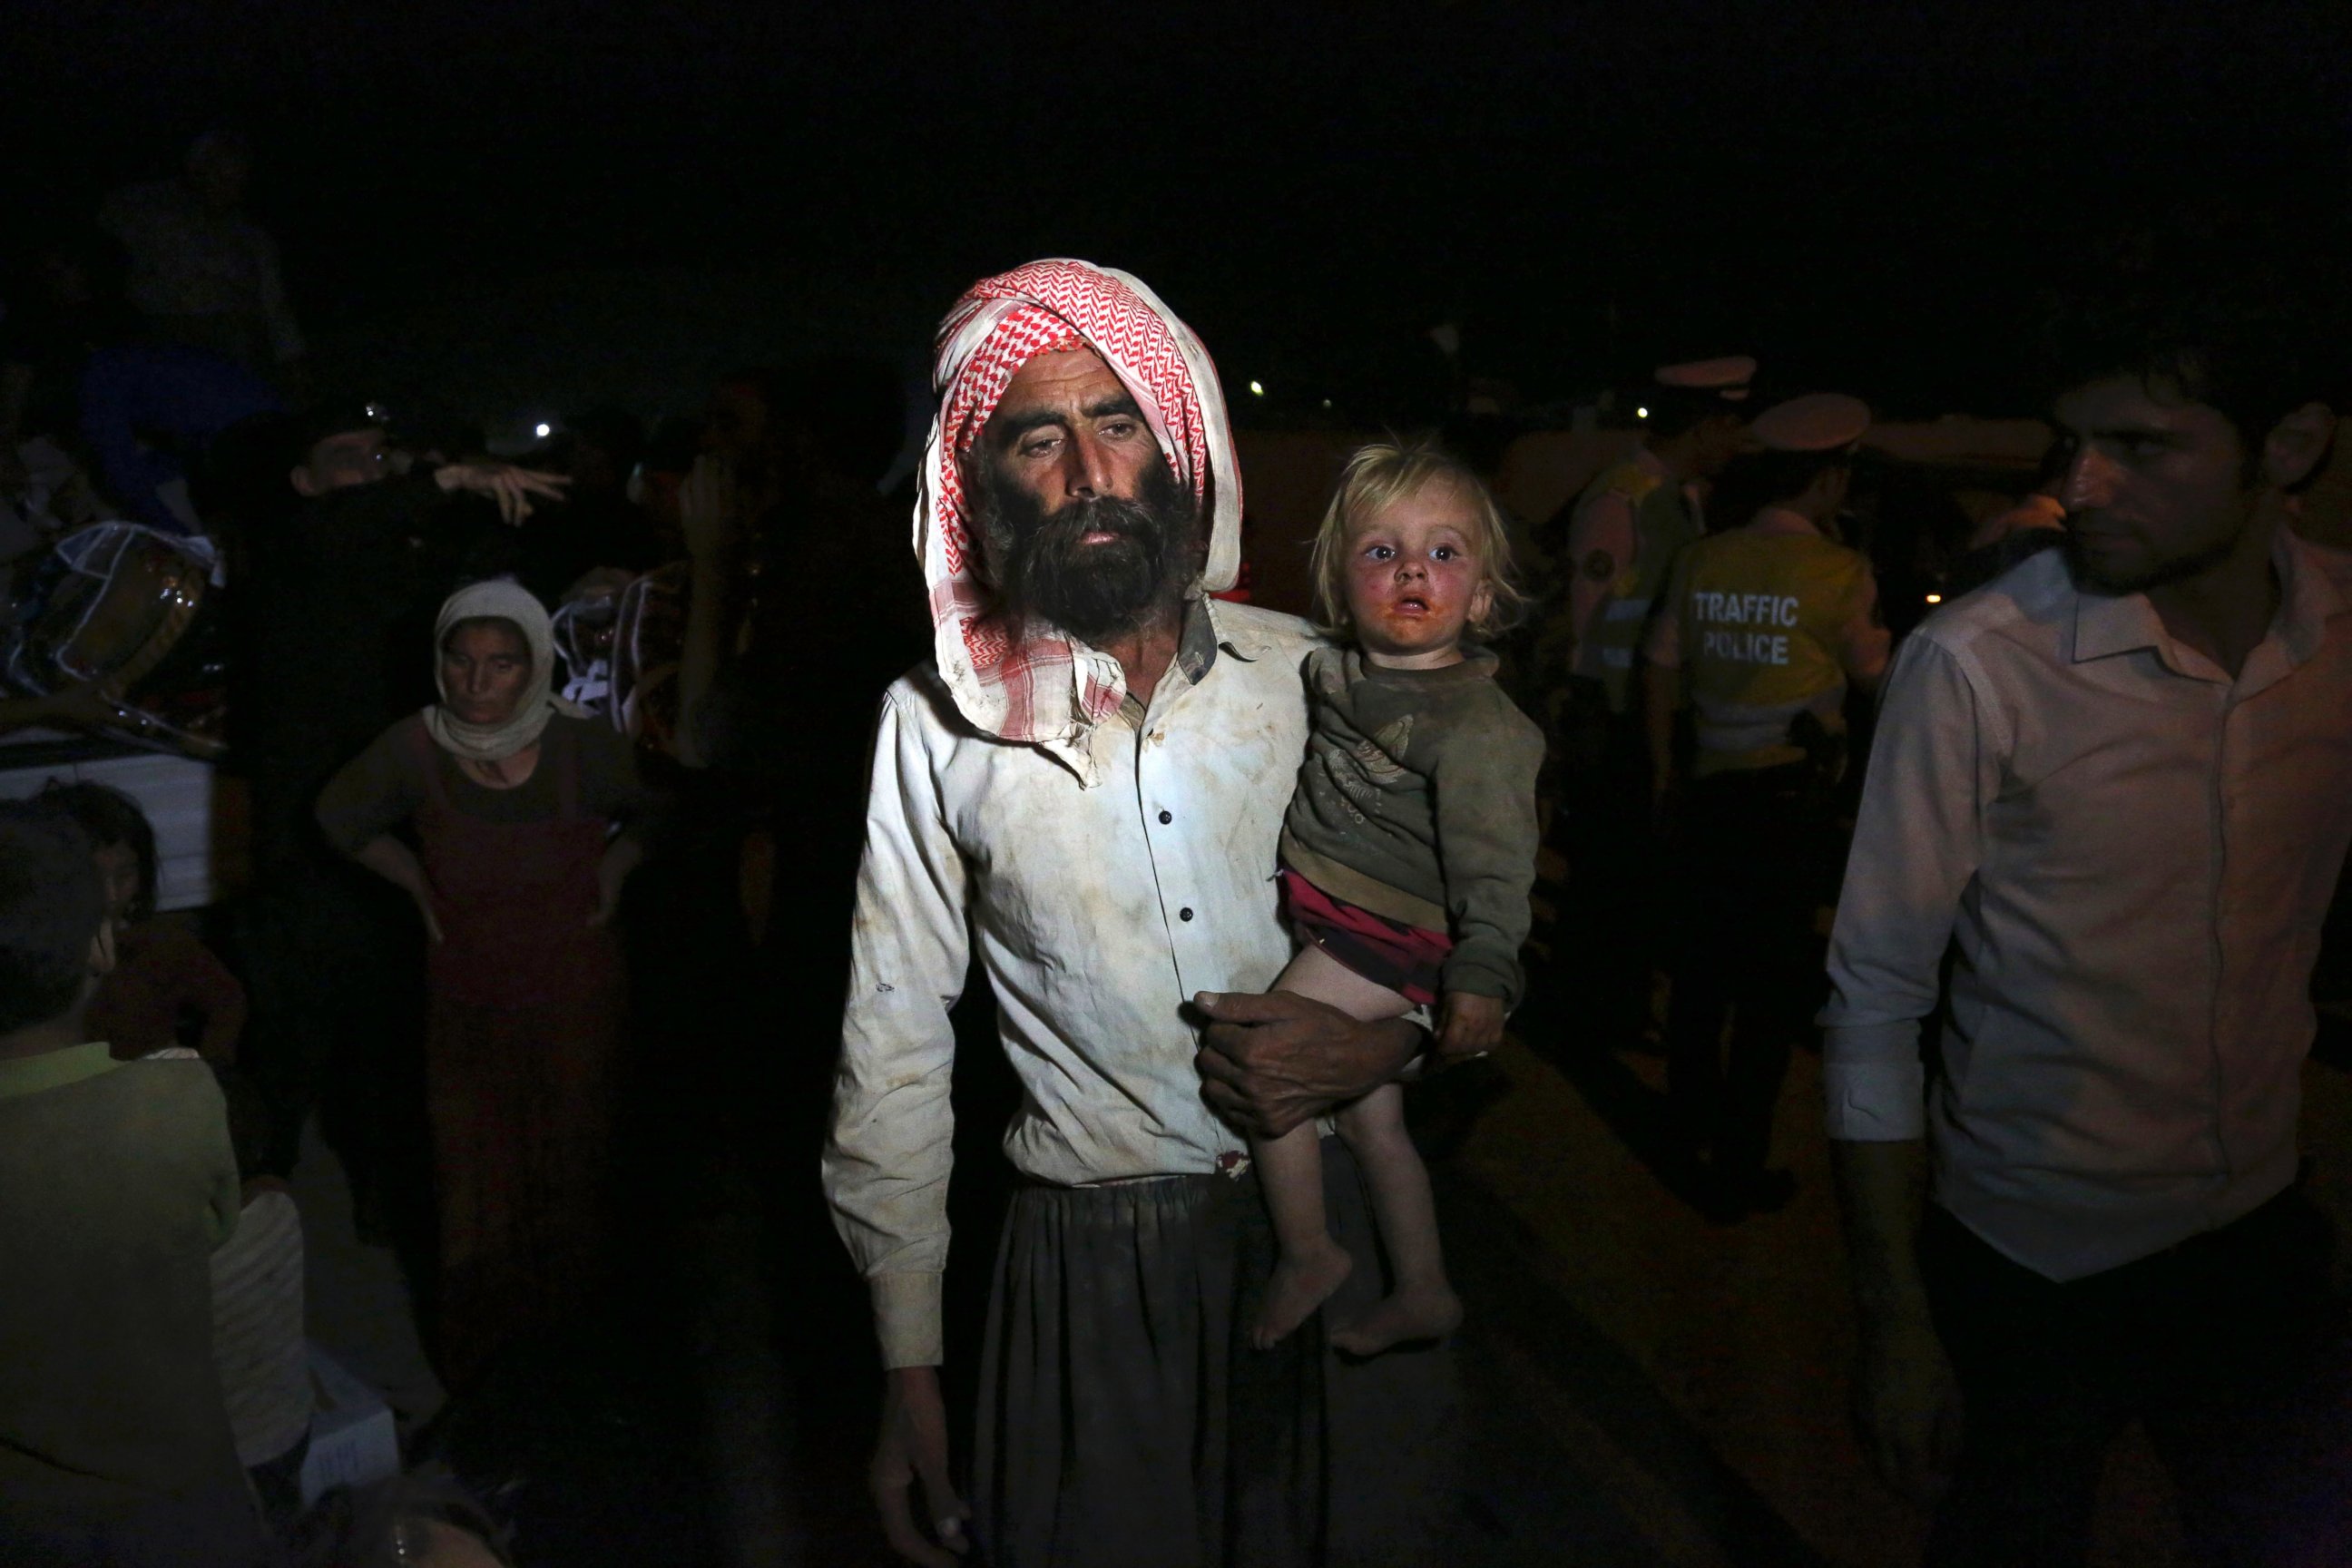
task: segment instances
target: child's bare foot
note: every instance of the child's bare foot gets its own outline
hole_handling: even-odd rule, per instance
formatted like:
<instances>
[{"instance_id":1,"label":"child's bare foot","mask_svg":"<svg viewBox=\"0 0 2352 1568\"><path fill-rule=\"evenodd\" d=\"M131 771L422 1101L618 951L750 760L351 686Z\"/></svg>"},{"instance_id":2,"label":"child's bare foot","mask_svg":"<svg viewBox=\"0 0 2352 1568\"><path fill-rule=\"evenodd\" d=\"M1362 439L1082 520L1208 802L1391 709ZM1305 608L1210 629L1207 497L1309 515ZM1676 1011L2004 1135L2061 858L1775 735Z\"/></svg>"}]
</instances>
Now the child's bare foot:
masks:
<instances>
[{"instance_id":1,"label":"child's bare foot","mask_svg":"<svg viewBox=\"0 0 2352 1568\"><path fill-rule=\"evenodd\" d=\"M1334 1292L1349 1275L1353 1265L1345 1249L1326 1235L1303 1244L1285 1248L1273 1271L1265 1301L1249 1336L1253 1349L1267 1350L1292 1332Z\"/></svg>"},{"instance_id":2,"label":"child's bare foot","mask_svg":"<svg viewBox=\"0 0 2352 1568\"><path fill-rule=\"evenodd\" d=\"M1463 1313L1459 1298L1442 1282L1433 1286L1393 1293L1346 1324L1334 1329L1328 1336L1334 1346L1355 1356L1372 1356L1403 1342L1441 1337L1459 1326Z\"/></svg>"}]
</instances>

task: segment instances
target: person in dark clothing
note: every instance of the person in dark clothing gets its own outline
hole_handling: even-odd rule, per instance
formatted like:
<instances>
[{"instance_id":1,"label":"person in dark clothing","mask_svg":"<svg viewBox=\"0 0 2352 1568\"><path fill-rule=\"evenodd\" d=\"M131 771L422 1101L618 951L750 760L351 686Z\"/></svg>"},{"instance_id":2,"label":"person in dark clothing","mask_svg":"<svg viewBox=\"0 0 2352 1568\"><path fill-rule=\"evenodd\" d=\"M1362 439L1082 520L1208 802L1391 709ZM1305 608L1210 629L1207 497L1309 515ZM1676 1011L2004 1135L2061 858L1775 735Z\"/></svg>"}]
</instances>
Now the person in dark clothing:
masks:
<instances>
[{"instance_id":1,"label":"person in dark clothing","mask_svg":"<svg viewBox=\"0 0 2352 1568\"><path fill-rule=\"evenodd\" d=\"M807 955L818 984L835 984L864 810L864 756L881 691L924 652L929 637L919 572L900 548L907 516L875 488L898 450L905 406L886 367L850 356L814 360L785 373L743 373L721 384L707 438L709 450L678 493L694 575L684 670L688 761L713 771L751 826L752 851L787 814L801 846L790 872L795 893L766 900L782 924L772 944L777 951ZM769 583L824 582L825 593L777 597L762 591ZM764 893L774 873L753 866L748 881Z\"/></svg>"},{"instance_id":2,"label":"person in dark clothing","mask_svg":"<svg viewBox=\"0 0 2352 1568\"><path fill-rule=\"evenodd\" d=\"M405 907L326 844L310 816L326 781L392 721L432 700L432 686L414 650L428 637L436 607L450 588L508 565L513 541L499 521L520 522L535 500L561 496L561 479L497 463L458 463L399 477L380 416L363 408L313 416L288 479L295 504L241 531L233 557L232 763L249 783L254 887L244 945L255 1016L246 1059L272 1109L271 1169L291 1168L305 1115L325 1089L326 1130L351 1170L366 1219L394 1138L384 1107L410 1000L415 936Z\"/></svg>"},{"instance_id":3,"label":"person in dark clothing","mask_svg":"<svg viewBox=\"0 0 2352 1568\"><path fill-rule=\"evenodd\" d=\"M646 510L628 496L629 480L646 447L643 426L634 416L616 409L597 409L570 421L557 449L562 461L551 464L567 473L572 482L562 502L536 510L519 528L518 579L544 603L556 604L583 577L601 569L636 574L660 564L665 558Z\"/></svg>"},{"instance_id":4,"label":"person in dark clothing","mask_svg":"<svg viewBox=\"0 0 2352 1568\"><path fill-rule=\"evenodd\" d=\"M283 407L278 393L267 382L234 361L206 350L176 345L124 344L94 351L84 363L78 388L81 437L97 462L105 489L134 520L170 532L196 531L194 511L174 504L216 437L247 419Z\"/></svg>"}]
</instances>

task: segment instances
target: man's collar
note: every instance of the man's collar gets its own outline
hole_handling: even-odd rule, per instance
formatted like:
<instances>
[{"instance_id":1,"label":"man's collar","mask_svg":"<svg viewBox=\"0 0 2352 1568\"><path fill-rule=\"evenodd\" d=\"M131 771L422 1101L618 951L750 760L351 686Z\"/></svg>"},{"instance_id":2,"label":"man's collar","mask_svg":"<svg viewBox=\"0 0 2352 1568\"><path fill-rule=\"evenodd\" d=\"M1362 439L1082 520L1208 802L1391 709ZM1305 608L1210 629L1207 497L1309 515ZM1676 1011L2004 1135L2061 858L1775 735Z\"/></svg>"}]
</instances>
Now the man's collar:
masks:
<instances>
[{"instance_id":1,"label":"man's collar","mask_svg":"<svg viewBox=\"0 0 2352 1568\"><path fill-rule=\"evenodd\" d=\"M1178 647L1171 661L1171 673L1181 677L1185 685L1197 687L1215 662L1220 650L1220 637L1212 614L1209 597L1197 588L1188 595L1182 605ZM1119 712L1139 728L1148 709L1130 689L1122 700ZM1226 645L1237 658L1244 657Z\"/></svg>"},{"instance_id":2,"label":"man's collar","mask_svg":"<svg viewBox=\"0 0 2352 1568\"><path fill-rule=\"evenodd\" d=\"M2168 639L2158 614L2145 593L2103 594L2077 584L2073 658L2078 663L2151 647L2161 648Z\"/></svg>"},{"instance_id":3,"label":"man's collar","mask_svg":"<svg viewBox=\"0 0 2352 1568\"><path fill-rule=\"evenodd\" d=\"M1219 649L1219 637L1207 595L1196 590L1186 597L1175 664L1189 682L1197 685L1215 662Z\"/></svg>"},{"instance_id":4,"label":"man's collar","mask_svg":"<svg viewBox=\"0 0 2352 1568\"><path fill-rule=\"evenodd\" d=\"M2299 665L2312 657L2323 640L2327 621L2347 607L2308 545L2282 525L2273 543L2271 558L2281 582L2281 604L2267 637L2277 636L2293 662ZM2146 593L2104 595L2078 587L2073 658L2076 663L2146 648L2168 649L2172 640Z\"/></svg>"},{"instance_id":5,"label":"man's collar","mask_svg":"<svg viewBox=\"0 0 2352 1568\"><path fill-rule=\"evenodd\" d=\"M1793 536L1821 536L1821 531L1810 519L1789 508L1775 505L1762 508L1745 527L1745 531L1767 537Z\"/></svg>"}]
</instances>

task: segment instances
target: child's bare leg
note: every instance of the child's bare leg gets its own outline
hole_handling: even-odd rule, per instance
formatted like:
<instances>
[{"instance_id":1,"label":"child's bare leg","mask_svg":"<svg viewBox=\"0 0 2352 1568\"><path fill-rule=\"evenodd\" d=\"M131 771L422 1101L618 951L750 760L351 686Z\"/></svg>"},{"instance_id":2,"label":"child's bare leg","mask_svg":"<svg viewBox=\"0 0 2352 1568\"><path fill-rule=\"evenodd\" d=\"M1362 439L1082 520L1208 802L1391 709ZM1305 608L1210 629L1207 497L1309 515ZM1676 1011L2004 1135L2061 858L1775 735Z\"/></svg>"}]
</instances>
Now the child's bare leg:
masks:
<instances>
[{"instance_id":1,"label":"child's bare leg","mask_svg":"<svg viewBox=\"0 0 2352 1568\"><path fill-rule=\"evenodd\" d=\"M1280 1251L1265 1302L1249 1335L1253 1347L1263 1350L1279 1342L1318 1309L1345 1279L1352 1268L1348 1253L1328 1236L1323 1202L1323 1181L1318 1129L1311 1122L1272 1141L1253 1140L1253 1155ZM1402 1015L1411 1007L1406 999L1352 973L1311 944L1304 947L1276 981L1275 988L1321 1001L1367 1021Z\"/></svg>"},{"instance_id":2,"label":"child's bare leg","mask_svg":"<svg viewBox=\"0 0 2352 1568\"><path fill-rule=\"evenodd\" d=\"M1259 1315L1249 1331L1255 1349L1268 1349L1297 1328L1344 1281L1353 1267L1347 1252L1328 1236L1326 1221L1318 1130L1311 1121L1274 1141L1253 1141L1254 1159L1280 1252Z\"/></svg>"},{"instance_id":3,"label":"child's bare leg","mask_svg":"<svg viewBox=\"0 0 2352 1568\"><path fill-rule=\"evenodd\" d=\"M1396 1277L1392 1293L1330 1334L1332 1344L1357 1355L1371 1355L1405 1342L1436 1337L1451 1331L1461 1321L1462 1307L1445 1275L1432 1191L1425 1168L1404 1126L1401 1088L1388 1083L1340 1111L1339 1127L1366 1176L1380 1232Z\"/></svg>"}]
</instances>

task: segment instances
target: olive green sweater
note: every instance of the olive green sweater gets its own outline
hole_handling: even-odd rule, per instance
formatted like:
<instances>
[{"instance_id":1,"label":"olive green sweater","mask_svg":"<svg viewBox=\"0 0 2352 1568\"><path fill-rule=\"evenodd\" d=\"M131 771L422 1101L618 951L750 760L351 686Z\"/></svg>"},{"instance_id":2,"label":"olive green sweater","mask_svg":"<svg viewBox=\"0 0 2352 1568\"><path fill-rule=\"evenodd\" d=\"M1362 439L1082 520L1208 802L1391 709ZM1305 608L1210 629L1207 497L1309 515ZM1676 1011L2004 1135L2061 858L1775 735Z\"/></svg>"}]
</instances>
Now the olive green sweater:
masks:
<instances>
[{"instance_id":1,"label":"olive green sweater","mask_svg":"<svg viewBox=\"0 0 2352 1568\"><path fill-rule=\"evenodd\" d=\"M1443 989L1518 1001L1523 991L1517 952L1528 933L1538 839L1534 791L1545 744L1540 731L1495 684L1496 657L1475 648L1462 663L1433 670L1402 670L1370 665L1357 648L1317 648L1304 665L1313 718L1307 750L1280 842L1283 863L1328 895L1391 920L1449 934L1456 944L1443 967Z\"/></svg>"},{"instance_id":2,"label":"olive green sweater","mask_svg":"<svg viewBox=\"0 0 2352 1568\"><path fill-rule=\"evenodd\" d=\"M0 1062L0 1561L11 1561L9 1516L102 1519L207 1489L243 1493L243 1479L213 1353L210 1258L238 1221L238 1183L222 1098L208 1067L197 1060L115 1062L103 1042Z\"/></svg>"}]
</instances>

